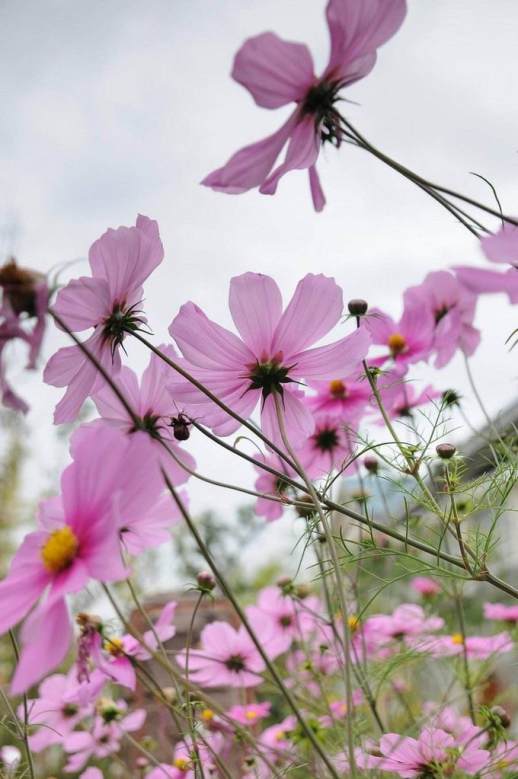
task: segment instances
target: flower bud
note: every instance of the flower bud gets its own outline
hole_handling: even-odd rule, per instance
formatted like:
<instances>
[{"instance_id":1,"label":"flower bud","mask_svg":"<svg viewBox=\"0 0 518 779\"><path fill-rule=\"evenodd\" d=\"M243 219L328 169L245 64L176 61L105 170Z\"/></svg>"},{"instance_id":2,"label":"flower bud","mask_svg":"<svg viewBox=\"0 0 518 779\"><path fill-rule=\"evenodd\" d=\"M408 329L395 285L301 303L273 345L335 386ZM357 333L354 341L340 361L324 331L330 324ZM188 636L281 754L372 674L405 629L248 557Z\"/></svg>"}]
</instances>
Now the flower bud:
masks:
<instances>
[{"instance_id":1,"label":"flower bud","mask_svg":"<svg viewBox=\"0 0 518 779\"><path fill-rule=\"evenodd\" d=\"M363 461L363 465L368 472L375 475L378 473L379 463L377 459L373 456L366 456Z\"/></svg>"},{"instance_id":2,"label":"flower bud","mask_svg":"<svg viewBox=\"0 0 518 779\"><path fill-rule=\"evenodd\" d=\"M445 444L440 444L436 446L436 450L437 454L441 459L445 460L449 460L455 455L456 451L456 447L454 445L447 443L443 443Z\"/></svg>"},{"instance_id":3,"label":"flower bud","mask_svg":"<svg viewBox=\"0 0 518 779\"><path fill-rule=\"evenodd\" d=\"M293 583L292 578L286 575L279 578L276 583L279 588L284 591L287 590L291 589L293 587Z\"/></svg>"},{"instance_id":4,"label":"flower bud","mask_svg":"<svg viewBox=\"0 0 518 779\"><path fill-rule=\"evenodd\" d=\"M176 699L177 699L177 695L176 691L174 687L162 687L162 693L163 697L167 703L171 704L175 703Z\"/></svg>"},{"instance_id":5,"label":"flower bud","mask_svg":"<svg viewBox=\"0 0 518 779\"><path fill-rule=\"evenodd\" d=\"M349 313L353 316L359 317L365 315L368 309L368 304L366 300L360 299L353 299L348 302L348 307Z\"/></svg>"},{"instance_id":6,"label":"flower bud","mask_svg":"<svg viewBox=\"0 0 518 779\"><path fill-rule=\"evenodd\" d=\"M499 726L505 729L509 728L511 724L511 719L508 714L503 707L499 706L493 706L490 711L490 716L493 721Z\"/></svg>"},{"instance_id":7,"label":"flower bud","mask_svg":"<svg viewBox=\"0 0 518 779\"><path fill-rule=\"evenodd\" d=\"M456 391L452 389L447 389L442 394L442 401L445 406L459 406L460 404L461 397Z\"/></svg>"},{"instance_id":8,"label":"flower bud","mask_svg":"<svg viewBox=\"0 0 518 779\"><path fill-rule=\"evenodd\" d=\"M295 595L301 600L305 599L310 595L311 591L310 587L306 584L303 583L296 586L295 591Z\"/></svg>"},{"instance_id":9,"label":"flower bud","mask_svg":"<svg viewBox=\"0 0 518 779\"><path fill-rule=\"evenodd\" d=\"M215 577L208 571L204 570L197 574L197 583L201 591L208 593L213 591L216 585Z\"/></svg>"}]
</instances>

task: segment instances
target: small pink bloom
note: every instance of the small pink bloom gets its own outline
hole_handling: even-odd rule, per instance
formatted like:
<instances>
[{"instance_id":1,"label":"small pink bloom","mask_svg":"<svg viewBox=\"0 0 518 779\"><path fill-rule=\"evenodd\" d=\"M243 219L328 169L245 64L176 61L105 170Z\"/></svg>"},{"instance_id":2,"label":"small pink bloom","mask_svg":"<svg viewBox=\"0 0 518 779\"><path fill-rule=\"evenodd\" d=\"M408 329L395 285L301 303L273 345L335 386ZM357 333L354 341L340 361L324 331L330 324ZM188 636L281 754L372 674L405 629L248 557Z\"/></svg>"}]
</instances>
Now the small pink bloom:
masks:
<instances>
[{"instance_id":1,"label":"small pink bloom","mask_svg":"<svg viewBox=\"0 0 518 779\"><path fill-rule=\"evenodd\" d=\"M175 746L173 759L170 764L162 763L146 774L146 779L196 779L198 772L195 767L201 763L204 775L209 776L214 775L215 757L221 751L223 744L221 733L204 735L203 741L198 738L196 742L196 754L191 739L179 743Z\"/></svg>"},{"instance_id":2,"label":"small pink bloom","mask_svg":"<svg viewBox=\"0 0 518 779\"><path fill-rule=\"evenodd\" d=\"M79 779L103 779L103 775L99 768L93 767L88 767L85 771L81 773Z\"/></svg>"},{"instance_id":3,"label":"small pink bloom","mask_svg":"<svg viewBox=\"0 0 518 779\"><path fill-rule=\"evenodd\" d=\"M501 779L501 777L508 777L512 779L518 774L518 741L509 741L505 740L497 744L492 753L487 772L484 770L484 779Z\"/></svg>"},{"instance_id":4,"label":"small pink bloom","mask_svg":"<svg viewBox=\"0 0 518 779\"><path fill-rule=\"evenodd\" d=\"M263 702L241 705L236 705L232 707L226 712L227 716L244 726L251 727L257 722L269 716L271 708L271 704L268 700Z\"/></svg>"},{"instance_id":5,"label":"small pink bloom","mask_svg":"<svg viewBox=\"0 0 518 779\"><path fill-rule=\"evenodd\" d=\"M431 597L440 593L441 589L440 585L434 580L428 577L421 576L417 576L410 581L410 585L413 589L424 597Z\"/></svg>"},{"instance_id":6,"label":"small pink bloom","mask_svg":"<svg viewBox=\"0 0 518 779\"><path fill-rule=\"evenodd\" d=\"M409 288L405 294L405 305L410 304L424 307L432 314L435 323L432 350L436 353L435 366L440 368L448 364L458 349L468 356L475 351L480 341L480 333L473 325L476 303L476 296L463 286L453 274L447 271L429 272L422 284Z\"/></svg>"},{"instance_id":7,"label":"small pink bloom","mask_svg":"<svg viewBox=\"0 0 518 779\"><path fill-rule=\"evenodd\" d=\"M283 595L279 587L271 586L261 590L257 598L256 606L257 610L267 615L273 622L276 629L285 639L285 650L289 647L293 640L305 641L315 629L315 625L322 610L322 605L317 597L311 595L299 602L288 596Z\"/></svg>"},{"instance_id":8,"label":"small pink bloom","mask_svg":"<svg viewBox=\"0 0 518 779\"><path fill-rule=\"evenodd\" d=\"M326 11L331 44L329 61L321 76L315 76L311 54L304 44L288 42L268 31L247 40L236 54L232 74L233 78L250 92L257 105L272 110L295 102L296 108L278 131L264 139L242 149L232 156L226 165L208 175L201 183L217 191L238 194L257 187L262 194L274 194L281 177L293 169L308 169L311 194L316 211L323 210L325 200L316 169L320 146L328 142L338 147L344 138L342 119L337 107L342 89L366 76L374 66L378 48L398 30L406 14L406 0L368 0L359 4L356 0L329 0ZM284 162L274 169L275 162L286 144L287 150Z\"/></svg>"},{"instance_id":9,"label":"small pink bloom","mask_svg":"<svg viewBox=\"0 0 518 779\"><path fill-rule=\"evenodd\" d=\"M69 756L65 771L74 773L81 770L91 757L102 759L119 751L124 734L140 730L146 718L146 713L144 709L136 709L127 715L127 704L122 700L114 701L100 699L98 708L101 713L94 719L93 727L87 731L76 731L67 736L63 742L63 748Z\"/></svg>"},{"instance_id":10,"label":"small pink bloom","mask_svg":"<svg viewBox=\"0 0 518 779\"><path fill-rule=\"evenodd\" d=\"M391 615L378 614L368 617L363 624L363 629L368 639L368 644L376 643L381 647L394 640L420 637L441 629L444 625L444 621L441 617L427 616L420 605L407 603L397 607Z\"/></svg>"},{"instance_id":11,"label":"small pink bloom","mask_svg":"<svg viewBox=\"0 0 518 779\"><path fill-rule=\"evenodd\" d=\"M369 404L372 393L367 380L361 376L360 370L356 370L353 374L340 378L336 378L329 381L317 381L309 382L310 388L316 391L317 395L307 396L306 401L309 408L316 414L324 414L338 417L351 426L356 427Z\"/></svg>"},{"instance_id":12,"label":"small pink bloom","mask_svg":"<svg viewBox=\"0 0 518 779\"><path fill-rule=\"evenodd\" d=\"M298 451L300 459L308 475L314 478L323 478L336 469L346 473L355 463L349 464L354 453L355 433L346 427L339 417L322 414L315 415L315 427L312 434Z\"/></svg>"},{"instance_id":13,"label":"small pink bloom","mask_svg":"<svg viewBox=\"0 0 518 779\"><path fill-rule=\"evenodd\" d=\"M84 345L107 372L117 375L121 369L120 347L128 330L136 330L146 321L140 309L143 293L142 284L162 260L163 250L157 223L149 218L139 215L135 227L120 227L116 230L110 229L93 244L88 255L92 276L73 280L59 292L53 309L72 332L80 332L94 328ZM77 346L73 345L61 349L51 357L44 371L44 380L54 386L68 388L55 410L54 420L56 424L74 421L87 397L100 391L106 383L94 365Z\"/></svg>"},{"instance_id":14,"label":"small pink bloom","mask_svg":"<svg viewBox=\"0 0 518 779\"><path fill-rule=\"evenodd\" d=\"M487 619L503 621L510 623L518 623L518 605L510 605L495 603L484 603L484 617Z\"/></svg>"},{"instance_id":15,"label":"small pink bloom","mask_svg":"<svg viewBox=\"0 0 518 779\"><path fill-rule=\"evenodd\" d=\"M325 727L332 727L337 724L337 722L343 721L349 714L346 700L336 700L329 703L330 714L319 717L320 724ZM361 689L352 690L352 701L354 708L363 702L364 697Z\"/></svg>"},{"instance_id":16,"label":"small pink bloom","mask_svg":"<svg viewBox=\"0 0 518 779\"><path fill-rule=\"evenodd\" d=\"M397 370L383 372L378 378L377 383L378 387L384 407L390 417L394 418L411 416L414 409L432 402L433 400L441 397L442 393L434 389L432 385L428 385L420 392L417 391L413 382L405 380Z\"/></svg>"},{"instance_id":17,"label":"small pink bloom","mask_svg":"<svg viewBox=\"0 0 518 779\"><path fill-rule=\"evenodd\" d=\"M379 309L369 309L369 313L365 320L365 325L371 334L373 344L383 346L386 350L382 356L371 362L379 364L391 359L397 366L406 366L429 358L434 338L435 321L431 310L412 297L407 296L405 300L405 307L401 318L398 323Z\"/></svg>"},{"instance_id":18,"label":"small pink bloom","mask_svg":"<svg viewBox=\"0 0 518 779\"><path fill-rule=\"evenodd\" d=\"M475 660L486 660L495 655L513 650L514 646L511 636L506 631L492 636L468 636L465 640L465 648L468 658ZM434 657L442 657L462 654L464 641L461 634L453 634L448 636L427 637L417 638L412 644L412 648L417 651L429 653Z\"/></svg>"},{"instance_id":19,"label":"small pink bloom","mask_svg":"<svg viewBox=\"0 0 518 779\"><path fill-rule=\"evenodd\" d=\"M240 337L213 322L193 303L184 304L169 329L185 358L184 366L201 382L242 417L248 417L261 401L261 429L271 440L282 445L275 407L274 394L282 400L288 438L293 446L299 446L314 431L314 420L309 410L289 385L307 380L326 380L355 368L367 352L370 342L367 332L362 328L334 343L310 349L339 322L343 307L342 291L330 277L310 274L300 281L290 302L284 311L280 290L273 279L262 274L246 273L232 279L230 286L230 310ZM238 429L239 423L223 411L186 380L172 380L169 386L176 401L183 404L193 416L198 416L219 435L229 435Z\"/></svg>"},{"instance_id":20,"label":"small pink bloom","mask_svg":"<svg viewBox=\"0 0 518 779\"><path fill-rule=\"evenodd\" d=\"M79 722L93 712L91 706L80 706L72 700L76 687L74 670L65 675L57 674L47 677L41 684L39 688L39 697L28 701L28 719L32 731L28 741L33 752L39 752L51 745L61 743L64 736L72 732ZM18 715L23 716L21 709Z\"/></svg>"}]
</instances>

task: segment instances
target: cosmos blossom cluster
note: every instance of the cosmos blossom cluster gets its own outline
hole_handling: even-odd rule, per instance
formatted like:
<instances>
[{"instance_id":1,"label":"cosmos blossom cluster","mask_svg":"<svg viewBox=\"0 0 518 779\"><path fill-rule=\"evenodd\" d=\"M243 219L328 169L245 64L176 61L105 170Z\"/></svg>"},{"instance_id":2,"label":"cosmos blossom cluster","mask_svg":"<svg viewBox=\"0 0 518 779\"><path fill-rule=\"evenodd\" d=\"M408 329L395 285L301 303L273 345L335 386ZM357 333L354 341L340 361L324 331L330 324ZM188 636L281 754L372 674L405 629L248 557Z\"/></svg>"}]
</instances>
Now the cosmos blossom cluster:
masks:
<instances>
[{"instance_id":1,"label":"cosmos blossom cluster","mask_svg":"<svg viewBox=\"0 0 518 779\"><path fill-rule=\"evenodd\" d=\"M89 273L59 287L10 260L0 270L0 388L4 405L24 414L29 408L10 383L5 347L20 341L31 369L36 367L47 325L56 327L66 343L45 363L43 381L64 391L54 410L55 425L70 424L69 458L56 493L40 501L31 531L23 539L0 586L0 631L15 654L7 719L15 742L1 748L0 763L7 776L46 776L50 770L85 779L121 776L170 779L394 776L434 779L471 776L503 779L518 775L518 735L509 683L518 633L518 590L498 572L497 525L515 479L515 445L500 431L488 429L483 440L495 459L490 472L470 482L465 459L447 438L452 419L463 413L460 393L444 386L440 371L459 354L467 361L481 343L475 314L480 295L506 292L511 304L518 302L518 228L511 218L480 236L481 258L504 265L504 271L458 265L425 274L420 283L402 291L400 312L386 311L383 299L347 299L339 282L318 272L305 275L286 299L273 277L249 271L230 279L228 302L232 330L215 321L193 301L176 305L164 343L154 344L152 308L144 300L144 282L167 258L156 220L139 214L134 225L109 229L89 248ZM337 106L343 89L372 71L379 47L395 34L406 16L405 0L329 0L326 11L331 43L329 63L316 77L308 48L268 32L247 40L235 57L233 76L263 108L295 107L279 131L236 154L202 183L233 195L254 188L272 195L283 174L307 168L314 207L320 211L326 203L315 166L322 144L342 145L353 131ZM287 574L240 599L205 542L189 509L189 496L203 481L252 496L255 516L280 529L291 523L300 538ZM207 566L197 575L186 635L177 618L183 595L165 598L158 612L150 613L132 583L137 563L179 533L192 535ZM194 455L199 441L208 439L215 453L247 461L249 483L220 482L200 470ZM226 605L234 616L212 618L198 630L197 617L214 597ZM127 344L149 351L148 365L139 376L128 364ZM131 611L118 602L123 586L133 595ZM85 421L81 410L88 399L96 416ZM95 606L90 612L79 607L86 592ZM154 728L156 706L167 726ZM285 160L274 167L285 146Z\"/></svg>"}]
</instances>

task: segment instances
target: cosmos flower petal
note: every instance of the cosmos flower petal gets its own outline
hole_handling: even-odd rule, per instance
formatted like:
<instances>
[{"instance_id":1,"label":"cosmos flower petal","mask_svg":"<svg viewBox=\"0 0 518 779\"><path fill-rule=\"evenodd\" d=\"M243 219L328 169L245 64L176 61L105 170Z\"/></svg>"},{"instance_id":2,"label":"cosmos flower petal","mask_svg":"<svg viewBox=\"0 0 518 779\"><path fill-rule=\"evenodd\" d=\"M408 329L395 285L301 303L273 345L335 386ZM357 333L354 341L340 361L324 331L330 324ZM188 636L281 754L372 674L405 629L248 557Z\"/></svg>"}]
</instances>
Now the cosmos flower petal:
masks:
<instances>
[{"instance_id":1,"label":"cosmos flower petal","mask_svg":"<svg viewBox=\"0 0 518 779\"><path fill-rule=\"evenodd\" d=\"M320 146L320 138L315 125L315 118L311 115L307 115L298 121L291 135L284 162L275 169L262 184L259 191L263 194L274 195L281 177L290 171L297 169L304 169L311 168L317 160Z\"/></svg>"},{"instance_id":2,"label":"cosmos flower petal","mask_svg":"<svg viewBox=\"0 0 518 779\"><path fill-rule=\"evenodd\" d=\"M248 272L232 279L230 283L229 305L233 320L242 339L259 360L263 351L269 354L271 347L273 334L282 314L282 298L281 293L276 283L271 277L261 274Z\"/></svg>"}]
</instances>

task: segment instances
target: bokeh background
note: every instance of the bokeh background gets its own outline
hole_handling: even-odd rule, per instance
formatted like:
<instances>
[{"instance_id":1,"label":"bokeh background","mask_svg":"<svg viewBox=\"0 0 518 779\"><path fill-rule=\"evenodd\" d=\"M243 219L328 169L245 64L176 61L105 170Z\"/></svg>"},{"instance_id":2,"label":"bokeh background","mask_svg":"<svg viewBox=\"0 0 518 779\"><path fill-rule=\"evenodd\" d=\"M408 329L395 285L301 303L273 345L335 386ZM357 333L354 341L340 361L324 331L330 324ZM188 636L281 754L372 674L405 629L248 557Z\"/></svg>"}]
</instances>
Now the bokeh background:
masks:
<instances>
[{"instance_id":1,"label":"bokeh background","mask_svg":"<svg viewBox=\"0 0 518 779\"><path fill-rule=\"evenodd\" d=\"M475 239L432 200L359 149L326 149L318 164L328 203L322 215L313 213L305 173L296 172L283 179L274 199L253 193L232 198L201 187L198 182L238 148L275 130L286 112L257 109L248 93L229 78L233 55L246 37L270 29L291 40L307 41L319 71L329 54L323 0L186 0L90 0L86 3L63 0L0 1L0 250L2 257L13 252L22 264L44 271L75 260L62 274L62 281L85 272L88 247L107 227L133 223L137 211L159 220L167 258L146 285L147 310L157 343L166 339L168 325L182 303L192 298L215 320L230 325L226 302L229 278L248 269L274 275L287 297L300 277L311 271L335 276L347 299L358 295L398 316L405 287L420 282L428 271L455 264L485 264ZM507 213L518 213L518 102L516 98L518 2L511 0L410 0L408 17L399 33L381 51L372 75L349 89L348 117L372 142L420 173L492 203L488 187L469 173L480 172L494 183ZM504 296L480 300L476 323L483 331L483 342L473 361L473 370L488 408L495 414L516 396L516 356L504 343L517 321ZM42 386L40 378L22 373L21 366L11 374L17 388L33 405L26 421L26 488L31 495L45 489L66 458L66 449L52 425L51 411L60 391ZM192 509L214 508L224 515L244 501L239 495L194 485L190 488ZM475 426L483 420L469 394L462 360L459 356L437 378L438 388L455 387L465 396L465 409ZM201 471L215 477L228 477L230 462L202 442L193 442ZM260 548L277 548L281 537L293 541L280 523L267 531ZM232 461L232 479L251 486L253 473ZM141 349L130 348L130 363L140 370L148 359ZM64 342L55 331L47 336L45 357ZM427 379L427 367L412 374Z\"/></svg>"}]
</instances>

